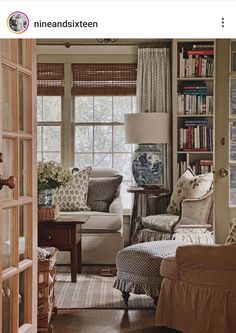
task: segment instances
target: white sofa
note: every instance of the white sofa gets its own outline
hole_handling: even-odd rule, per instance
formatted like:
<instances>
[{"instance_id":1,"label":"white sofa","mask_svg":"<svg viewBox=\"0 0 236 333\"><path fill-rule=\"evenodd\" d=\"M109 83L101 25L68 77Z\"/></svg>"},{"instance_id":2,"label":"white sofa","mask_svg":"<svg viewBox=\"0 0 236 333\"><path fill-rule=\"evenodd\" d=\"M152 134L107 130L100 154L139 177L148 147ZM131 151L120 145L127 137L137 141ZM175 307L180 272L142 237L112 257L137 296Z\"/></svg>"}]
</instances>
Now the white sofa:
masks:
<instances>
[{"instance_id":1,"label":"white sofa","mask_svg":"<svg viewBox=\"0 0 236 333\"><path fill-rule=\"evenodd\" d=\"M71 215L75 214L87 215L91 218L82 226L82 264L115 264L116 256L117 252L124 247L123 234L123 209L120 195L114 199L109 208L109 213L93 211L60 212L64 215ZM111 177L119 174L116 170L109 168L93 168L90 178L107 177ZM70 257L69 252L60 252L57 262L60 264L68 264L70 261Z\"/></svg>"}]
</instances>

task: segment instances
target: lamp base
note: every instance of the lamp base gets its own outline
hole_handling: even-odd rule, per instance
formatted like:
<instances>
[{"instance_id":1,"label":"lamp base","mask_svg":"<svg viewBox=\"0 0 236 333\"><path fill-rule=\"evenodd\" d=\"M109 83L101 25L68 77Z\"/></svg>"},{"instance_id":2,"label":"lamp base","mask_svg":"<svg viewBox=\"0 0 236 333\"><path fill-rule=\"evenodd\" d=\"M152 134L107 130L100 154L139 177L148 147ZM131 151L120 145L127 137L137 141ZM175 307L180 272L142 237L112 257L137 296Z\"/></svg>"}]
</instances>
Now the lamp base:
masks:
<instances>
[{"instance_id":1,"label":"lamp base","mask_svg":"<svg viewBox=\"0 0 236 333\"><path fill-rule=\"evenodd\" d=\"M139 144L137 149L134 151L133 155L132 164L132 168L133 176L136 182L137 186L142 186L159 183L161 178L163 165L161 151L158 149L156 144Z\"/></svg>"}]
</instances>

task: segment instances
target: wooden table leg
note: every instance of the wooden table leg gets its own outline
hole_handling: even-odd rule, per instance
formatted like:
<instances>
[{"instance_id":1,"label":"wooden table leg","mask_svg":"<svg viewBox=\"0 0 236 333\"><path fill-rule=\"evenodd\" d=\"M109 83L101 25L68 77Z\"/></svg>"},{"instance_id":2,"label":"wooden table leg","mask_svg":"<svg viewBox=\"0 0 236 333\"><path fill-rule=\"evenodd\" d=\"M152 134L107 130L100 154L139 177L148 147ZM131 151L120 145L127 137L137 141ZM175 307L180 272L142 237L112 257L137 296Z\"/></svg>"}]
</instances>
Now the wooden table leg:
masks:
<instances>
[{"instance_id":1,"label":"wooden table leg","mask_svg":"<svg viewBox=\"0 0 236 333\"><path fill-rule=\"evenodd\" d=\"M82 254L82 249L81 245L82 247L81 241L82 243L82 230L81 225L78 225L77 228L76 237L77 235L77 273L81 273L81 270L82 266L81 268L82 260L81 256Z\"/></svg>"},{"instance_id":2,"label":"wooden table leg","mask_svg":"<svg viewBox=\"0 0 236 333\"><path fill-rule=\"evenodd\" d=\"M76 282L77 280L77 252L76 235L76 226L73 226L71 234L71 249L70 253L71 261L71 280L72 282Z\"/></svg>"},{"instance_id":3,"label":"wooden table leg","mask_svg":"<svg viewBox=\"0 0 236 333\"><path fill-rule=\"evenodd\" d=\"M139 195L140 194L136 193L134 195L134 200L133 204L131 220L130 233L130 244L135 230L137 216L138 214L138 203Z\"/></svg>"}]
</instances>

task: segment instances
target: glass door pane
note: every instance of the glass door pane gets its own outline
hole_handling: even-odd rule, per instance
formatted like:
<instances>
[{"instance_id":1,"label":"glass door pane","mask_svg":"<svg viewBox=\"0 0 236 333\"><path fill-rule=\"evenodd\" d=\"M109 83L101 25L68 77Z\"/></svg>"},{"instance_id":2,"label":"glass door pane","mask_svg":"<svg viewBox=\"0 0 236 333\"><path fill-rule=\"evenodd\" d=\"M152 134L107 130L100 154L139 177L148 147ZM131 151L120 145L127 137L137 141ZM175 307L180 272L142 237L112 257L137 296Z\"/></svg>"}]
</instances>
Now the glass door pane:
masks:
<instances>
[{"instance_id":1,"label":"glass door pane","mask_svg":"<svg viewBox=\"0 0 236 333\"><path fill-rule=\"evenodd\" d=\"M2 104L3 129L8 130L13 130L15 126L14 125L14 121L13 117L15 109L15 105L14 104L15 100L14 98L15 82L14 78L15 72L10 68L3 66L2 69L2 79L4 83L3 87L2 96L2 100L3 106Z\"/></svg>"},{"instance_id":2,"label":"glass door pane","mask_svg":"<svg viewBox=\"0 0 236 333\"><path fill-rule=\"evenodd\" d=\"M25 206L20 206L19 219L19 261L23 260L30 257L31 260L31 256L27 253L27 245L31 231L31 222L30 224L31 218L31 210L32 206L30 205L23 205Z\"/></svg>"},{"instance_id":3,"label":"glass door pane","mask_svg":"<svg viewBox=\"0 0 236 333\"><path fill-rule=\"evenodd\" d=\"M2 319L3 317L2 324L2 333L12 333L13 330L12 323L11 319L13 315L13 283L12 279L11 279L4 281L2 285Z\"/></svg>"},{"instance_id":4,"label":"glass door pane","mask_svg":"<svg viewBox=\"0 0 236 333\"><path fill-rule=\"evenodd\" d=\"M19 153L20 151L19 160L19 186L20 196L27 196L31 195L31 192L29 187L31 182L31 170L32 166L31 163L28 162L32 160L31 153L31 147L30 143L26 140L21 140L19 144Z\"/></svg>"},{"instance_id":5,"label":"glass door pane","mask_svg":"<svg viewBox=\"0 0 236 333\"><path fill-rule=\"evenodd\" d=\"M16 219L16 210L12 208L8 209L4 209L3 211L2 230L2 244L3 264L3 269L5 269L9 267L14 265L14 254L13 256L14 250L14 227Z\"/></svg>"},{"instance_id":6,"label":"glass door pane","mask_svg":"<svg viewBox=\"0 0 236 333\"><path fill-rule=\"evenodd\" d=\"M30 107L29 103L31 99L29 95L29 88L31 84L31 82L30 77L27 76L21 73L19 75L19 130L22 131L28 132L29 130L29 123L31 119L29 111L30 111Z\"/></svg>"},{"instance_id":7,"label":"glass door pane","mask_svg":"<svg viewBox=\"0 0 236 333\"><path fill-rule=\"evenodd\" d=\"M28 322L29 322L28 305L29 304L28 299L30 296L30 291L29 293L30 288L30 284L29 286L30 281L31 269L27 269L27 270L20 272L19 277L19 327Z\"/></svg>"},{"instance_id":8,"label":"glass door pane","mask_svg":"<svg viewBox=\"0 0 236 333\"><path fill-rule=\"evenodd\" d=\"M16 146L16 139L4 138L3 141L3 175L2 173L3 179L7 179L11 176L14 176L16 173L16 166L17 162L16 151L17 151ZM10 200L16 197L17 186L13 189L8 188L10 187L4 186L2 190L4 200Z\"/></svg>"},{"instance_id":9,"label":"glass door pane","mask_svg":"<svg viewBox=\"0 0 236 333\"><path fill-rule=\"evenodd\" d=\"M0 40L1 44L1 54L3 58L10 60L14 60L14 55L15 57L13 50L12 46L13 47L15 43L15 41L10 39L2 39Z\"/></svg>"}]
</instances>

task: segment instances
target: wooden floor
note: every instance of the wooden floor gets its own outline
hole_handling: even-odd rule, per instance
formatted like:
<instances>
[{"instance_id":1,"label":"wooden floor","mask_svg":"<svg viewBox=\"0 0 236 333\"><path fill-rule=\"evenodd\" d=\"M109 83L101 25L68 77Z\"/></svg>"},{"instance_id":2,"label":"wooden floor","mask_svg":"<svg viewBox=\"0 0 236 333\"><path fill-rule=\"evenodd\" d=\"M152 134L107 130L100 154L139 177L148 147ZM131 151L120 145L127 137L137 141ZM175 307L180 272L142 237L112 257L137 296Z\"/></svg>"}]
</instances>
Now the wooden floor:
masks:
<instances>
[{"instance_id":1,"label":"wooden floor","mask_svg":"<svg viewBox=\"0 0 236 333\"><path fill-rule=\"evenodd\" d=\"M79 310L59 310L57 315L55 315L52 321L55 333L132 333L178 333L177 331L165 328L158 328L154 326L154 322L155 310L148 309L138 310L130 310L98 309L83 309Z\"/></svg>"}]
</instances>

